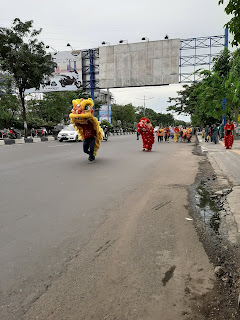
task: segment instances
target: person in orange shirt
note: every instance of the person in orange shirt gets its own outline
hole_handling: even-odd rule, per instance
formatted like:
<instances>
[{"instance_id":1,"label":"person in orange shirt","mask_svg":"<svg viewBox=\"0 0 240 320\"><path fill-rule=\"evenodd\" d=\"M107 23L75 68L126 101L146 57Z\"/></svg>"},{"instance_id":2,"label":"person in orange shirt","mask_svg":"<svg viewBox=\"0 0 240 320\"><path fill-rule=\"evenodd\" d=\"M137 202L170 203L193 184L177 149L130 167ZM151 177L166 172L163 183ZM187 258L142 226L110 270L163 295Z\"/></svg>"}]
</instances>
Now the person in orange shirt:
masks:
<instances>
[{"instance_id":1,"label":"person in orange shirt","mask_svg":"<svg viewBox=\"0 0 240 320\"><path fill-rule=\"evenodd\" d=\"M179 138L179 134L180 130L177 125L176 127L175 125L174 130L174 139L175 143L178 142Z\"/></svg>"},{"instance_id":2,"label":"person in orange shirt","mask_svg":"<svg viewBox=\"0 0 240 320\"><path fill-rule=\"evenodd\" d=\"M162 142L163 140L164 129L163 128L159 126L158 131L157 129L158 142Z\"/></svg>"},{"instance_id":3,"label":"person in orange shirt","mask_svg":"<svg viewBox=\"0 0 240 320\"><path fill-rule=\"evenodd\" d=\"M182 137L182 141L185 142L186 140L186 138L187 130L185 126L184 125L182 130L183 132Z\"/></svg>"},{"instance_id":4,"label":"person in orange shirt","mask_svg":"<svg viewBox=\"0 0 240 320\"><path fill-rule=\"evenodd\" d=\"M193 128L189 127L188 126L186 134L186 138L188 143L191 142L192 133L192 129Z\"/></svg>"}]
</instances>

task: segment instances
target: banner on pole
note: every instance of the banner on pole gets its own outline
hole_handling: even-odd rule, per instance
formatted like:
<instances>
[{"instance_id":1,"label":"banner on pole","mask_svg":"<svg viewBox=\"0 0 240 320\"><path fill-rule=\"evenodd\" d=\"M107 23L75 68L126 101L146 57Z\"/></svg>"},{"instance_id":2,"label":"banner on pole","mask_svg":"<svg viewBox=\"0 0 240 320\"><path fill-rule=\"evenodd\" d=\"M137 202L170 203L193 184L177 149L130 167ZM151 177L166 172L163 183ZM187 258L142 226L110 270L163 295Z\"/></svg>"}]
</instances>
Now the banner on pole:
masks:
<instances>
[{"instance_id":1,"label":"banner on pole","mask_svg":"<svg viewBox=\"0 0 240 320\"><path fill-rule=\"evenodd\" d=\"M111 106L104 105L102 106L101 107L99 111L99 120L100 122L104 120L109 121L107 122L111 123Z\"/></svg>"}]
</instances>

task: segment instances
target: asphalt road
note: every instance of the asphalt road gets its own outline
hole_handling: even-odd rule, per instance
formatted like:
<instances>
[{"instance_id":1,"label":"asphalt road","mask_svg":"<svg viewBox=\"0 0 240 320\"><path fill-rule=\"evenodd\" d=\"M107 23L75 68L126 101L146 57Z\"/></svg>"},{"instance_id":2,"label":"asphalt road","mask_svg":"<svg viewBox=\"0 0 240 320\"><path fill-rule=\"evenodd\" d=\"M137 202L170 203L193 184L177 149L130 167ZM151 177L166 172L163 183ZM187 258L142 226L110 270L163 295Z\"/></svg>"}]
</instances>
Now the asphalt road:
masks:
<instances>
[{"instance_id":1,"label":"asphalt road","mask_svg":"<svg viewBox=\"0 0 240 320\"><path fill-rule=\"evenodd\" d=\"M0 147L0 291L0 320L38 319L45 320L119 319L156 320L206 319L201 315L201 298L195 298L212 290L214 284L213 277L213 269L195 231L192 221L185 218L189 217L188 202L188 187L194 182L198 167L198 158L192 154L193 144L155 143L152 153L141 152L141 141L136 141L136 135L110 137L109 142L103 142L95 164L88 164L87 157L82 151L82 143L64 143L52 142L6 146Z\"/></svg>"}]
</instances>

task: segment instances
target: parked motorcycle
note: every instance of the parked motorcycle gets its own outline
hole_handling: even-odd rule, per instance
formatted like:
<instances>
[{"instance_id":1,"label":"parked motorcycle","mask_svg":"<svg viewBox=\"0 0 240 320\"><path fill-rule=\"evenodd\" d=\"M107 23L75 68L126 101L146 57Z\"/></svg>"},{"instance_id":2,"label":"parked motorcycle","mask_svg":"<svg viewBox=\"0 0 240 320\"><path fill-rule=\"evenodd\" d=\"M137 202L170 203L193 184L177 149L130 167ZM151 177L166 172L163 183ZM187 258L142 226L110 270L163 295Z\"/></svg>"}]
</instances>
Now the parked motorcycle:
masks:
<instances>
[{"instance_id":1,"label":"parked motorcycle","mask_svg":"<svg viewBox=\"0 0 240 320\"><path fill-rule=\"evenodd\" d=\"M13 128L9 128L8 137L11 139L19 139L21 138L21 134L18 130Z\"/></svg>"},{"instance_id":2,"label":"parked motorcycle","mask_svg":"<svg viewBox=\"0 0 240 320\"><path fill-rule=\"evenodd\" d=\"M102 128L103 130L103 140L106 141L108 140L108 134L109 136L108 131L108 127L105 125L104 124Z\"/></svg>"}]
</instances>

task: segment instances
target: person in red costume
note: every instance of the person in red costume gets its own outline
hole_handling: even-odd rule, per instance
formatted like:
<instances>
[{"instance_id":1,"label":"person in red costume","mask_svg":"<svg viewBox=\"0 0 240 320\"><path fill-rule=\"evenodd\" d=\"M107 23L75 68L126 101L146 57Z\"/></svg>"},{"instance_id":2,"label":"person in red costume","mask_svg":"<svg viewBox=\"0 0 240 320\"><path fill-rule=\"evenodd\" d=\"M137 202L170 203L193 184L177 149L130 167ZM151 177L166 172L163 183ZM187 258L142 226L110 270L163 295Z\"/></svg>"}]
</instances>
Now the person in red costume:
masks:
<instances>
[{"instance_id":1,"label":"person in red costume","mask_svg":"<svg viewBox=\"0 0 240 320\"><path fill-rule=\"evenodd\" d=\"M139 123L137 125L137 132L141 134L143 142L143 151L150 151L152 150L152 146L154 142L154 129L149 119L148 119L144 117L142 118L141 118Z\"/></svg>"},{"instance_id":2,"label":"person in red costume","mask_svg":"<svg viewBox=\"0 0 240 320\"><path fill-rule=\"evenodd\" d=\"M226 149L231 149L233 144L233 132L235 128L233 123L232 123L231 119L228 119L228 121L224 128L224 133L225 131L224 137L224 141Z\"/></svg>"}]
</instances>

